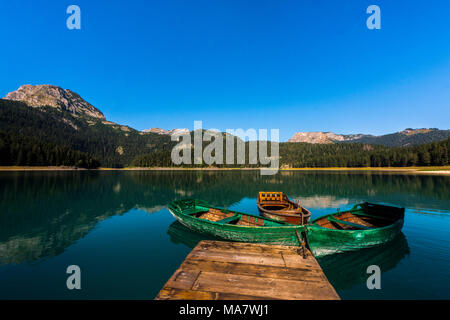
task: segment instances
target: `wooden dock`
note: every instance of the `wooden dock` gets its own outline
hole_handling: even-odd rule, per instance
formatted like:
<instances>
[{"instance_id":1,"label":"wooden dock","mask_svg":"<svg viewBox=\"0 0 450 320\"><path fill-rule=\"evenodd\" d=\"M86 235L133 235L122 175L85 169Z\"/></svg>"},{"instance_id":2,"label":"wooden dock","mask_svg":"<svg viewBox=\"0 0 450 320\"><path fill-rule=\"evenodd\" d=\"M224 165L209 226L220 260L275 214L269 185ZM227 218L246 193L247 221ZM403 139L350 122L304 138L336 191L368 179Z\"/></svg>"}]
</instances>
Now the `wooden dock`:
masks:
<instances>
[{"instance_id":1,"label":"wooden dock","mask_svg":"<svg viewBox=\"0 0 450 320\"><path fill-rule=\"evenodd\" d=\"M340 298L327 279L314 256L308 250L305 259L299 251L299 247L216 241L201 241L189 254L181 265L171 277L156 297L159 300L177 300L181 299L198 300L232 300L277 299L308 300L335 300Z\"/></svg>"}]
</instances>

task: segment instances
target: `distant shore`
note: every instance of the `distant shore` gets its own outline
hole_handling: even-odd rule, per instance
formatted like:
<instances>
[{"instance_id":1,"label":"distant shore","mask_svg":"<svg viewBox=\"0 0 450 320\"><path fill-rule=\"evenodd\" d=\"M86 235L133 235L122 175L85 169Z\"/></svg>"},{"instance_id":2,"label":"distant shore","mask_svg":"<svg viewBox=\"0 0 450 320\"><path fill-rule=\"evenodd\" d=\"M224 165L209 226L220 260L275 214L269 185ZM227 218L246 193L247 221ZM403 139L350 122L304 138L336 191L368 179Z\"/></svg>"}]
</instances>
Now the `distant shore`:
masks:
<instances>
[{"instance_id":1,"label":"distant shore","mask_svg":"<svg viewBox=\"0 0 450 320\"><path fill-rule=\"evenodd\" d=\"M89 170L89 169L73 167L59 166L0 166L0 171L68 171ZM99 169L95 169L93 170L97 170Z\"/></svg>"},{"instance_id":2,"label":"distant shore","mask_svg":"<svg viewBox=\"0 0 450 320\"><path fill-rule=\"evenodd\" d=\"M208 171L253 170L260 170L260 168L219 168L215 167L201 168L171 167L137 167L115 168L109 168L87 169L83 168L60 166L62 167L48 166L0 166L0 171L84 171L88 170L101 171ZM339 167L317 168L280 168L279 171L373 171L380 172L426 174L450 175L450 166L432 166L428 167L362 167L355 168Z\"/></svg>"}]
</instances>

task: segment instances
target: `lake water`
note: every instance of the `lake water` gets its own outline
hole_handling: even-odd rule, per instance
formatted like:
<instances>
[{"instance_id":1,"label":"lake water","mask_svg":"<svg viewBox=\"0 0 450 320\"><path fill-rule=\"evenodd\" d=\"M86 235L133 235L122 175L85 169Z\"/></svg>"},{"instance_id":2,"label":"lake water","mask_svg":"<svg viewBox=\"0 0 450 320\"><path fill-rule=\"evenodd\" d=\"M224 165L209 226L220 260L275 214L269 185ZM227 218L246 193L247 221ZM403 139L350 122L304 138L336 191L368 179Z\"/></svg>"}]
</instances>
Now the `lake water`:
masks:
<instances>
[{"instance_id":1,"label":"lake water","mask_svg":"<svg viewBox=\"0 0 450 320\"><path fill-rule=\"evenodd\" d=\"M427 175L395 174L349 172L303 172L285 171L273 176L261 176L258 171L133 171L129 172L75 171L55 172L0 172L0 299L89 299L120 298L153 299L161 288L197 242L208 237L191 232L176 222L165 207L172 200L192 197L205 200L213 205L257 214L256 197L258 191L283 191L310 209L313 218L366 201L406 207L405 223L402 234L394 241L384 246L351 253L328 256L319 260L328 278L343 299L450 299L450 177ZM69 291L66 287L66 267L77 264L81 269L82 289ZM373 263L381 267L381 290L368 290L366 268Z\"/></svg>"}]
</instances>

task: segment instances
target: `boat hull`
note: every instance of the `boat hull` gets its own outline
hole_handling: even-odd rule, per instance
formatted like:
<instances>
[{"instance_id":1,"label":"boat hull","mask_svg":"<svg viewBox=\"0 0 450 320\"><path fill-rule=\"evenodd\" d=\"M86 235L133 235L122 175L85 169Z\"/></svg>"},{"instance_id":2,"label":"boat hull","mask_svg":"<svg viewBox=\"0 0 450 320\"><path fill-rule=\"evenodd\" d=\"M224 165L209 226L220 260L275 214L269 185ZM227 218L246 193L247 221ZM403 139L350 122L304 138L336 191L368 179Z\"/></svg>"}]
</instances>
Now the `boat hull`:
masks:
<instances>
[{"instance_id":1,"label":"boat hull","mask_svg":"<svg viewBox=\"0 0 450 320\"><path fill-rule=\"evenodd\" d=\"M300 244L297 234L301 235L304 230L304 226L284 225L286 226L270 226L258 227L234 225L220 224L206 220L202 220L187 214L181 214L170 208L169 209L170 213L182 224L191 230L216 237L220 239L232 241L258 243L272 244L294 246L299 246Z\"/></svg>"},{"instance_id":2,"label":"boat hull","mask_svg":"<svg viewBox=\"0 0 450 320\"><path fill-rule=\"evenodd\" d=\"M262 216L275 220L282 221L290 224L299 225L304 225L308 224L311 214L307 209L292 201L282 192L271 192L261 191L258 195L257 202L257 206L259 211Z\"/></svg>"},{"instance_id":3,"label":"boat hull","mask_svg":"<svg viewBox=\"0 0 450 320\"><path fill-rule=\"evenodd\" d=\"M309 247L315 256L318 257L336 253L340 253L378 246L393 240L401 231L404 223L404 213L400 213L401 217L391 224L387 226L379 228L375 228L367 230L340 230L325 228L314 223L306 226L307 239ZM316 221L324 218L322 217L315 220Z\"/></svg>"},{"instance_id":4,"label":"boat hull","mask_svg":"<svg viewBox=\"0 0 450 320\"><path fill-rule=\"evenodd\" d=\"M259 211L262 216L272 219L285 222L290 224L299 225L304 225L308 224L309 220L309 216L303 216L300 214L289 214L280 212L280 213L275 212L266 210L263 209L258 206Z\"/></svg>"}]
</instances>

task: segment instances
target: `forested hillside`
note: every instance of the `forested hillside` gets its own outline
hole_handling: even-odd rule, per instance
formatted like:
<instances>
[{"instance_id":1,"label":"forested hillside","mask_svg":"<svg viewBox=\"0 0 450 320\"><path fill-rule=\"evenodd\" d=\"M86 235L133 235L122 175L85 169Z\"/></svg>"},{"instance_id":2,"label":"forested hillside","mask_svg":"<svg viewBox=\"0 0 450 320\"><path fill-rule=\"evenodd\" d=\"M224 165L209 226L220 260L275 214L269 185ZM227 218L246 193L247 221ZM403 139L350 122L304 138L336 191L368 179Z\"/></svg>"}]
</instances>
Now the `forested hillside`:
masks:
<instances>
[{"instance_id":1,"label":"forested hillside","mask_svg":"<svg viewBox=\"0 0 450 320\"><path fill-rule=\"evenodd\" d=\"M68 112L60 111L50 107L32 108L21 102L0 99L0 130L5 135L10 135L22 137L31 137L40 142L59 146L72 150L86 153L100 161L101 166L108 167L121 167L129 165L136 156L155 151L171 150L172 143L169 136L152 133L143 134L131 128L94 118L75 116Z\"/></svg>"},{"instance_id":2,"label":"forested hillside","mask_svg":"<svg viewBox=\"0 0 450 320\"><path fill-rule=\"evenodd\" d=\"M332 144L322 145L303 143L281 143L280 148L281 164L290 167L386 167L391 166L395 167L418 166L441 166L449 164L450 152L450 138L443 141L409 147L389 147L356 143L352 144Z\"/></svg>"},{"instance_id":3,"label":"forested hillside","mask_svg":"<svg viewBox=\"0 0 450 320\"><path fill-rule=\"evenodd\" d=\"M140 132L129 127L106 121L105 119L79 115L49 107L30 107L21 102L0 99L0 165L25 165L29 166L62 165L92 168L97 166L112 167L138 166L143 167L173 167L171 152L176 143L171 141L170 135ZM389 147L376 144L348 143L317 144L293 142L280 143L280 166L290 168L313 167L380 167L431 166L449 165L450 139L443 141L405 147ZM247 159L244 165L213 165L221 167L255 167L259 165L249 165ZM207 167L207 163L194 166ZM203 142L204 148L210 142ZM417 137L419 133L412 134ZM248 154L248 142L246 148Z\"/></svg>"},{"instance_id":4,"label":"forested hillside","mask_svg":"<svg viewBox=\"0 0 450 320\"><path fill-rule=\"evenodd\" d=\"M450 152L450 138L444 141L409 147L388 147L376 145L355 144L320 144L298 143L279 143L280 166L286 168L319 167L396 167L419 166L444 166L449 164ZM148 154L137 158L132 165L145 167L160 166L174 166L171 161L170 155L170 151ZM257 167L260 165L215 165L219 167ZM246 159L248 159L248 143L246 143ZM209 165L204 164L193 166L200 167L206 167ZM224 147L224 159L227 152Z\"/></svg>"},{"instance_id":5,"label":"forested hillside","mask_svg":"<svg viewBox=\"0 0 450 320\"><path fill-rule=\"evenodd\" d=\"M0 166L65 166L85 168L91 169L99 167L100 163L98 160L86 153L70 149L64 146L43 142L38 139L21 135L9 134L0 131Z\"/></svg>"},{"instance_id":6,"label":"forested hillside","mask_svg":"<svg viewBox=\"0 0 450 320\"><path fill-rule=\"evenodd\" d=\"M409 128L399 132L378 136L373 136L365 135L359 138L352 141L344 141L344 143L352 143L375 144L387 146L392 147L407 146L411 146L424 144L441 141L450 138L450 130L440 130L435 128L429 129L413 129Z\"/></svg>"}]
</instances>

